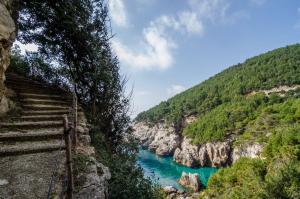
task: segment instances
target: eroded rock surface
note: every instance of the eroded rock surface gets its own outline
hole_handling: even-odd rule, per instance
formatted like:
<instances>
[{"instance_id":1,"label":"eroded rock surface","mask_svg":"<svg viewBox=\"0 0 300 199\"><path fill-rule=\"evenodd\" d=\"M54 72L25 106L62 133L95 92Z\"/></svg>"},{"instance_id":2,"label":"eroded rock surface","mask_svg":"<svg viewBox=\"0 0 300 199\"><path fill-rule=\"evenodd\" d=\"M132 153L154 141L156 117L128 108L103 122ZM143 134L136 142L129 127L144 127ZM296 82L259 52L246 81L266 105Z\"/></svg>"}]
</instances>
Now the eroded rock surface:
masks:
<instances>
[{"instance_id":1,"label":"eroded rock surface","mask_svg":"<svg viewBox=\"0 0 300 199\"><path fill-rule=\"evenodd\" d=\"M199 176L198 174L192 174L190 173L188 174L184 172L182 172L182 176L181 177L178 181L179 184L192 190L195 192L198 192L200 190L201 186L202 186L200 181Z\"/></svg>"},{"instance_id":2,"label":"eroded rock surface","mask_svg":"<svg viewBox=\"0 0 300 199\"><path fill-rule=\"evenodd\" d=\"M8 104L9 104L7 99L5 95L6 89L4 84L5 78L5 72L8 67L10 63L10 50L13 43L15 39L16 31L16 29L14 21L12 15L13 14L12 5L13 1L11 0L0 0L0 54L0 116L7 112L9 107Z\"/></svg>"},{"instance_id":3,"label":"eroded rock surface","mask_svg":"<svg viewBox=\"0 0 300 199\"><path fill-rule=\"evenodd\" d=\"M139 140L140 144L144 147L145 147L154 152L158 155L165 156L172 155L177 147L179 146L180 142L180 138L179 134L176 133L175 128L171 126L167 126L166 124L162 122L157 124L153 126L150 126L145 123L141 122L143 123L138 123L134 125L134 132L133 134L135 138Z\"/></svg>"},{"instance_id":4,"label":"eroded rock surface","mask_svg":"<svg viewBox=\"0 0 300 199\"><path fill-rule=\"evenodd\" d=\"M134 124L134 137L139 140L140 144L145 147L154 152L158 155L166 156L167 155L173 155L173 159L178 163L190 167L197 167L202 166L221 167L226 166L231 163L231 158L232 148L231 150L232 140L227 140L223 142L217 142L207 143L200 145L196 145L192 144L191 139L181 136L179 132L173 126L169 126L163 122L161 122L152 126L148 125L142 122ZM184 126L191 122L195 120L194 116L193 118L188 118L184 120L182 125Z\"/></svg>"},{"instance_id":5,"label":"eroded rock surface","mask_svg":"<svg viewBox=\"0 0 300 199\"><path fill-rule=\"evenodd\" d=\"M94 156L95 154L95 149L90 145L91 141L89 134L89 130L86 119L84 114L78 114L78 121L79 125L77 126L77 130L79 141L78 145L76 149L78 156L85 157L85 161L78 161L78 164L84 164L82 165L75 165L76 168L85 167L77 175L75 178L75 182L77 182L76 192L75 194L75 198L80 199L92 198L95 199L104 199L108 198L108 180L112 177L108 167L105 166L97 161Z\"/></svg>"},{"instance_id":6,"label":"eroded rock surface","mask_svg":"<svg viewBox=\"0 0 300 199\"><path fill-rule=\"evenodd\" d=\"M253 143L255 144L249 144L241 146L239 146L235 147L233 151L232 158L233 162L235 162L242 157L253 158L260 158L261 154L263 150L263 145L262 145L258 143Z\"/></svg>"},{"instance_id":7,"label":"eroded rock surface","mask_svg":"<svg viewBox=\"0 0 300 199\"><path fill-rule=\"evenodd\" d=\"M191 143L191 139L185 138L184 138L182 142L180 147L182 147L176 149L173 157L174 161L175 161L180 164L185 165L189 167L194 167L199 166L199 155L198 150L199 152L199 146L193 145Z\"/></svg>"}]
</instances>

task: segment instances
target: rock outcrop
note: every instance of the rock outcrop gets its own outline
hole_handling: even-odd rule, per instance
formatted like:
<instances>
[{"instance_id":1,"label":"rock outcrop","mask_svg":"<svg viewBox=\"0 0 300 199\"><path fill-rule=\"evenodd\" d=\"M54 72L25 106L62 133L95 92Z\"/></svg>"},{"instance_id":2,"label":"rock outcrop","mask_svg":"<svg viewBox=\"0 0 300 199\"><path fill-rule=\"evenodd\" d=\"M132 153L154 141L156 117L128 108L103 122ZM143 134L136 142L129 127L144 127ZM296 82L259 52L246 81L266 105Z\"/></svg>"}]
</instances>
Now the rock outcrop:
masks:
<instances>
[{"instance_id":1,"label":"rock outcrop","mask_svg":"<svg viewBox=\"0 0 300 199\"><path fill-rule=\"evenodd\" d=\"M187 138L184 138L181 144L180 148L176 148L175 152L173 157L174 161L180 164L185 165L189 167L194 167L199 166L199 146L193 145L191 144L191 140Z\"/></svg>"},{"instance_id":2,"label":"rock outcrop","mask_svg":"<svg viewBox=\"0 0 300 199\"><path fill-rule=\"evenodd\" d=\"M145 123L141 122L134 125L134 131L133 136L140 142L141 146L145 147L159 155L163 156L172 155L175 162L190 167L208 166L217 167L221 167L226 166L231 163L231 154L232 152L231 147L232 141L228 140L221 142L206 143L201 145L193 145L190 139L180 135L179 131L173 126L169 126L163 122L150 126ZM195 120L193 116L193 118L188 118L183 121L182 127Z\"/></svg>"},{"instance_id":3,"label":"rock outcrop","mask_svg":"<svg viewBox=\"0 0 300 199\"><path fill-rule=\"evenodd\" d=\"M177 147L179 146L180 142L180 138L179 134L177 134L174 127L172 126L168 126L163 122L161 122L151 127L145 123L138 123L134 125L134 132L133 134L136 139L138 139L141 145L156 153L157 155L166 156L172 155Z\"/></svg>"},{"instance_id":4,"label":"rock outcrop","mask_svg":"<svg viewBox=\"0 0 300 199\"><path fill-rule=\"evenodd\" d=\"M201 186L202 186L200 181L199 176L198 174L192 174L190 173L188 174L184 172L182 172L182 176L181 177L178 181L179 184L187 188L193 190L191 191L198 192L200 190Z\"/></svg>"},{"instance_id":5,"label":"rock outcrop","mask_svg":"<svg viewBox=\"0 0 300 199\"><path fill-rule=\"evenodd\" d=\"M172 155L175 162L190 167L224 167L230 165L241 157L256 158L261 158L261 154L263 149L263 145L257 143L232 147L234 138L229 136L226 140L217 142L210 142L199 145L194 145L190 139L181 135L179 130L173 126L169 126L163 122L150 126L145 122L135 123L133 136L139 141L142 146L152 151L161 156ZM191 118L186 118L182 124L182 128L195 120L195 116Z\"/></svg>"},{"instance_id":6,"label":"rock outcrop","mask_svg":"<svg viewBox=\"0 0 300 199\"><path fill-rule=\"evenodd\" d=\"M249 144L235 147L232 154L232 161L235 162L240 158L242 157L253 158L261 158L261 154L263 150L263 145L259 144L260 143L255 143L253 144Z\"/></svg>"},{"instance_id":7,"label":"rock outcrop","mask_svg":"<svg viewBox=\"0 0 300 199\"><path fill-rule=\"evenodd\" d=\"M176 149L173 157L176 162L189 167L200 167L198 166L205 167L203 166L220 167L226 166L232 161L230 160L231 154L231 142L229 141L221 142L207 143L202 145L196 146L197 145L192 145L190 139L184 138L182 143L181 145L181 149L179 148Z\"/></svg>"},{"instance_id":8,"label":"rock outcrop","mask_svg":"<svg viewBox=\"0 0 300 199\"><path fill-rule=\"evenodd\" d=\"M14 21L12 16L13 14L12 3L14 2L11 0L0 0L0 54L0 116L7 112L9 108L9 105L7 97L5 95L6 89L4 84L5 78L5 72L8 67L10 63L10 50L13 43L15 39L16 33L16 29Z\"/></svg>"}]
</instances>

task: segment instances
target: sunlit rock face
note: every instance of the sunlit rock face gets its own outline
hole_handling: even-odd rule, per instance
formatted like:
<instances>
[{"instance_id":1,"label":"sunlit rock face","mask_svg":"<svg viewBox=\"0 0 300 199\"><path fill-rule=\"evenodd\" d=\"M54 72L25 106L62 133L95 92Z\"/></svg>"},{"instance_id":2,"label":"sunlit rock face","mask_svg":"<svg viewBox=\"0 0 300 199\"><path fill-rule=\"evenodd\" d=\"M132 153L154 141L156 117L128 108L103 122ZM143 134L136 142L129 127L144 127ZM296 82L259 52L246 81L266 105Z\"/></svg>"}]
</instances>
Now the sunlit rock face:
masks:
<instances>
[{"instance_id":1,"label":"sunlit rock face","mask_svg":"<svg viewBox=\"0 0 300 199\"><path fill-rule=\"evenodd\" d=\"M236 146L233 151L232 155L232 159L233 163L235 162L242 157L251 158L262 158L261 156L263 149L263 145L262 145L258 143L254 143L252 144L248 144L240 146Z\"/></svg>"},{"instance_id":2,"label":"sunlit rock face","mask_svg":"<svg viewBox=\"0 0 300 199\"><path fill-rule=\"evenodd\" d=\"M144 122L135 123L133 126L134 131L133 135L139 142L141 146L146 148L160 156L173 156L174 161L180 164L190 167L198 167L202 166L215 167L221 167L226 166L231 163L231 152L232 154L231 146L232 142L229 140L223 142L219 142L205 143L201 145L194 145L190 139L181 135L179 130L172 126L168 125L162 121L162 122L155 124L150 125ZM192 119L187 118L184 122L182 126L183 128L188 122L186 121L192 121Z\"/></svg>"},{"instance_id":3,"label":"sunlit rock face","mask_svg":"<svg viewBox=\"0 0 300 199\"><path fill-rule=\"evenodd\" d=\"M198 153L199 149L199 146L193 145L191 144L191 140L192 139L184 138L181 144L180 148L178 148L176 149L173 157L174 161L180 164L190 167L194 167L199 166L199 157Z\"/></svg>"},{"instance_id":4,"label":"sunlit rock face","mask_svg":"<svg viewBox=\"0 0 300 199\"><path fill-rule=\"evenodd\" d=\"M213 167L222 167L227 165L230 164L231 158L231 142L227 141L223 142L219 142L207 143L200 145L192 145L190 139L184 138L182 143L181 145L181 149L179 148L176 149L174 155L174 161L175 161L180 164L190 167L197 167L202 166L202 167L206 166Z\"/></svg>"},{"instance_id":5,"label":"sunlit rock face","mask_svg":"<svg viewBox=\"0 0 300 199\"><path fill-rule=\"evenodd\" d=\"M145 147L154 152L158 155L163 156L167 156L172 155L177 147L179 146L180 142L180 135L176 133L175 128L171 126L168 126L163 122L150 126L147 124L142 122L134 125L134 132L133 134L136 139L140 141L141 146Z\"/></svg>"},{"instance_id":6,"label":"sunlit rock face","mask_svg":"<svg viewBox=\"0 0 300 199\"><path fill-rule=\"evenodd\" d=\"M0 0L0 116L8 111L8 100L5 95L6 91L5 84L4 86L5 76L5 72L7 69L10 63L10 50L13 43L15 39L16 33L16 27L12 16L13 12L12 5L13 1L11 0Z\"/></svg>"},{"instance_id":7,"label":"sunlit rock face","mask_svg":"<svg viewBox=\"0 0 300 199\"><path fill-rule=\"evenodd\" d=\"M190 189L195 192L198 192L200 190L201 186L202 186L200 181L199 179L199 175L197 174L190 174L192 173L186 174L188 173L183 172L181 177L178 181L179 184L185 187Z\"/></svg>"}]
</instances>

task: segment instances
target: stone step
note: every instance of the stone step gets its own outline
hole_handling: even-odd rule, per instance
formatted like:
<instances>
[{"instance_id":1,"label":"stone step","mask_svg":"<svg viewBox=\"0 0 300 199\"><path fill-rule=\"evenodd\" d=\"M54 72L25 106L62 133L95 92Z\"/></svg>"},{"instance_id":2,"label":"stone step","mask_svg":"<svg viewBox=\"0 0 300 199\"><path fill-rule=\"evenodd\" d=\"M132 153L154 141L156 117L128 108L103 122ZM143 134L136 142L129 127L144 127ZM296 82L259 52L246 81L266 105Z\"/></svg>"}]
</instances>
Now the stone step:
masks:
<instances>
[{"instance_id":1,"label":"stone step","mask_svg":"<svg viewBox=\"0 0 300 199\"><path fill-rule=\"evenodd\" d=\"M39 141L55 139L62 139L63 133L63 128L62 128L55 130L50 130L52 131L47 130L27 131L9 131L4 133L0 133L0 142L7 142L26 141Z\"/></svg>"},{"instance_id":2,"label":"stone step","mask_svg":"<svg viewBox=\"0 0 300 199\"><path fill-rule=\"evenodd\" d=\"M22 142L16 142L13 144L4 142L0 143L0 157L9 156L11 156L25 154L39 153L46 152L61 150L65 149L65 146L64 141L59 139L60 140L44 141L40 141L32 142L28 141Z\"/></svg>"},{"instance_id":3,"label":"stone step","mask_svg":"<svg viewBox=\"0 0 300 199\"><path fill-rule=\"evenodd\" d=\"M50 152L30 154L26 154L13 156L3 157L0 158L0 181L2 182L0 186L0 199L36 199L47 198L47 192L48 194L50 180L52 177L54 170L56 173L55 178L56 176L55 184L60 185L63 183L60 179L61 174L64 174L64 164L66 159L65 155L65 151L54 151ZM55 193L61 193L56 191L55 191ZM57 164L59 165L57 169Z\"/></svg>"},{"instance_id":4,"label":"stone step","mask_svg":"<svg viewBox=\"0 0 300 199\"><path fill-rule=\"evenodd\" d=\"M12 117L13 121L34 121L32 122L41 121L62 121L63 119L63 114L56 115L52 115L46 114L48 115L24 115L19 117L13 118Z\"/></svg>"},{"instance_id":5,"label":"stone step","mask_svg":"<svg viewBox=\"0 0 300 199\"><path fill-rule=\"evenodd\" d=\"M19 95L21 98L27 98L42 99L46 99L61 100L72 99L71 96L64 95L50 94L39 94L32 92L27 93L25 92L20 92Z\"/></svg>"},{"instance_id":6,"label":"stone step","mask_svg":"<svg viewBox=\"0 0 300 199\"><path fill-rule=\"evenodd\" d=\"M63 123L63 121L42 121L40 122L14 122L8 123L10 122L4 123L0 123L0 128L7 129L37 129L53 127L62 127Z\"/></svg>"},{"instance_id":7,"label":"stone step","mask_svg":"<svg viewBox=\"0 0 300 199\"><path fill-rule=\"evenodd\" d=\"M29 116L44 115L62 115L67 114L67 115L69 114L69 110L26 110L22 112L22 115L25 116Z\"/></svg>"},{"instance_id":8,"label":"stone step","mask_svg":"<svg viewBox=\"0 0 300 199\"><path fill-rule=\"evenodd\" d=\"M48 88L41 89L31 88L26 89L24 88L13 88L11 89L18 93L30 93L51 95L60 95L61 93L61 91L56 90L52 90Z\"/></svg>"},{"instance_id":9,"label":"stone step","mask_svg":"<svg viewBox=\"0 0 300 199\"><path fill-rule=\"evenodd\" d=\"M26 98L19 100L24 104L33 104L50 105L66 105L70 106L73 104L69 101L65 100L60 100L46 99L30 98Z\"/></svg>"},{"instance_id":10,"label":"stone step","mask_svg":"<svg viewBox=\"0 0 300 199\"><path fill-rule=\"evenodd\" d=\"M69 106L65 106L51 105L35 104L23 104L22 107L24 110L69 110L70 107Z\"/></svg>"}]
</instances>

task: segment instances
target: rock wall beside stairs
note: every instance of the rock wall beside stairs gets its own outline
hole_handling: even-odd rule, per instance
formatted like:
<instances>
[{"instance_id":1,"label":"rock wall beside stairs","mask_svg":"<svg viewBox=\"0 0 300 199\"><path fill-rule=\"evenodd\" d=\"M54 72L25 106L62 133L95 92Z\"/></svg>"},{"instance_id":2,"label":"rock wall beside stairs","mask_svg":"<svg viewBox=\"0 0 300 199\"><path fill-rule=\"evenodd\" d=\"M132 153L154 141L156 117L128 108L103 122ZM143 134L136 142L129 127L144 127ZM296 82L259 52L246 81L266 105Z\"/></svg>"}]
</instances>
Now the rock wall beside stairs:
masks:
<instances>
[{"instance_id":1,"label":"rock wall beside stairs","mask_svg":"<svg viewBox=\"0 0 300 199\"><path fill-rule=\"evenodd\" d=\"M78 112L78 123L77 130L79 143L76 149L77 154L75 155L74 166L77 171L75 178L75 182L76 186L75 187L76 191L75 198L80 199L92 198L99 199L104 199L108 198L108 181L111 177L111 172L110 174L109 168L98 162L95 157L95 149L91 145L91 139L89 135L89 128L85 117L83 112Z\"/></svg>"},{"instance_id":2,"label":"rock wall beside stairs","mask_svg":"<svg viewBox=\"0 0 300 199\"><path fill-rule=\"evenodd\" d=\"M8 110L8 100L5 95L6 89L4 84L5 78L5 72L8 67L10 63L10 50L13 43L15 39L16 33L16 27L12 16L13 14L13 0L0 0L0 116L7 112Z\"/></svg>"}]
</instances>

